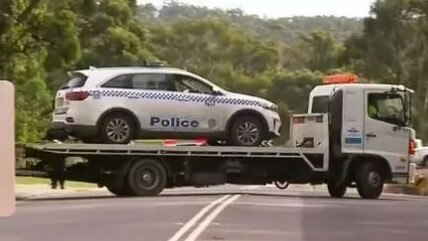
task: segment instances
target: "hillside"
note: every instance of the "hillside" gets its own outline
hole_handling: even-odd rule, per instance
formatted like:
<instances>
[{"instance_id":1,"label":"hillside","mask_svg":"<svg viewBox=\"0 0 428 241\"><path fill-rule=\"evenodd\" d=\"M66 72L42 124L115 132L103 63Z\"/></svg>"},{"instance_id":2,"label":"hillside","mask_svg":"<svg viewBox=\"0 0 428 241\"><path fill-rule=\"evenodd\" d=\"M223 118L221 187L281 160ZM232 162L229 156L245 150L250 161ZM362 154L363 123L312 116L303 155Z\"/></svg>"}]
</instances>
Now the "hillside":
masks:
<instances>
[{"instance_id":1,"label":"hillside","mask_svg":"<svg viewBox=\"0 0 428 241\"><path fill-rule=\"evenodd\" d=\"M142 5L139 6L139 12L143 21L158 24L186 19L199 19L209 17L215 17L227 19L231 21L238 28L262 38L279 39L289 44L298 39L302 34L306 34L315 31L323 31L332 33L336 39L343 41L353 33L357 32L361 32L363 25L361 19L350 18L330 16L306 17L294 17L274 19L262 18L255 15L247 15L239 9L235 9L226 11L219 9L207 9L209 8L182 4L174 2L170 2L159 9L150 4Z\"/></svg>"}]
</instances>

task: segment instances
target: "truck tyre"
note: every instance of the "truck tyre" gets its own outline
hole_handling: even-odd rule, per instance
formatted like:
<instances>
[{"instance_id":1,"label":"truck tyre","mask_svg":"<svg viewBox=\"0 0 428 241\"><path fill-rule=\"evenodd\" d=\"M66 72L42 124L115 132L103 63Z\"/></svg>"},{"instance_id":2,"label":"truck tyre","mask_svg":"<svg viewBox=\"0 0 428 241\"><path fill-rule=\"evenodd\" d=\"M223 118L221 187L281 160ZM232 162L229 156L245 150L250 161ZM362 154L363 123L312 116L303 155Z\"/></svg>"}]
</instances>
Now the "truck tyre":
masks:
<instances>
[{"instance_id":1,"label":"truck tyre","mask_svg":"<svg viewBox=\"0 0 428 241\"><path fill-rule=\"evenodd\" d=\"M250 115L243 115L234 120L229 131L229 139L228 144L234 146L259 146L263 140L265 136L265 128L257 117Z\"/></svg>"},{"instance_id":2,"label":"truck tyre","mask_svg":"<svg viewBox=\"0 0 428 241\"><path fill-rule=\"evenodd\" d=\"M136 126L133 120L129 115L122 113L112 113L106 117L103 121L101 125L100 132L100 136L103 143L116 144L128 144L133 138L136 132Z\"/></svg>"},{"instance_id":3,"label":"truck tyre","mask_svg":"<svg viewBox=\"0 0 428 241\"><path fill-rule=\"evenodd\" d=\"M274 184L278 189L283 190L287 189L290 183L286 181L274 181Z\"/></svg>"},{"instance_id":4,"label":"truck tyre","mask_svg":"<svg viewBox=\"0 0 428 241\"><path fill-rule=\"evenodd\" d=\"M347 188L347 187L346 183L339 183L336 181L331 181L327 183L328 191L331 197L336 198L341 198L345 195Z\"/></svg>"},{"instance_id":5,"label":"truck tyre","mask_svg":"<svg viewBox=\"0 0 428 241\"><path fill-rule=\"evenodd\" d=\"M356 182L357 190L360 196L365 199L376 199L381 195L383 188L384 181L384 177L380 169L376 163L372 162L366 162L362 164L357 168L356 178Z\"/></svg>"},{"instance_id":6,"label":"truck tyre","mask_svg":"<svg viewBox=\"0 0 428 241\"><path fill-rule=\"evenodd\" d=\"M428 156L425 156L422 162L422 167L428 167Z\"/></svg>"},{"instance_id":7,"label":"truck tyre","mask_svg":"<svg viewBox=\"0 0 428 241\"><path fill-rule=\"evenodd\" d=\"M142 159L134 163L130 169L127 178L127 182L129 187L130 193L136 196L153 196L157 195L165 188L167 181L167 175L165 167L157 161L152 159Z\"/></svg>"},{"instance_id":8,"label":"truck tyre","mask_svg":"<svg viewBox=\"0 0 428 241\"><path fill-rule=\"evenodd\" d=\"M122 197L131 196L131 193L125 185L121 187L120 187L113 185L106 185L107 189L113 194L117 196Z\"/></svg>"}]
</instances>

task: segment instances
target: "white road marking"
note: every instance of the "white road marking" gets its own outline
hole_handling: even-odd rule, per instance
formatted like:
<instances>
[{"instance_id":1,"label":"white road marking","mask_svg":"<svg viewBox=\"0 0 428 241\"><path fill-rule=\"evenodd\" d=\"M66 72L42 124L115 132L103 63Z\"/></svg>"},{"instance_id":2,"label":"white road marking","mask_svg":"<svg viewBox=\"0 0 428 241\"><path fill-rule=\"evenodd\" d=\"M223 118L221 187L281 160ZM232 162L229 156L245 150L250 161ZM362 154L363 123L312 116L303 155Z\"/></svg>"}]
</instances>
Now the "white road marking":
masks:
<instances>
[{"instance_id":1,"label":"white road marking","mask_svg":"<svg viewBox=\"0 0 428 241\"><path fill-rule=\"evenodd\" d=\"M192 233L184 240L186 241L195 241L199 236L209 225L221 212L223 210L231 203L240 197L242 195L235 195L232 197L224 202L215 209L200 223L198 227L194 229Z\"/></svg>"},{"instance_id":2,"label":"white road marking","mask_svg":"<svg viewBox=\"0 0 428 241\"><path fill-rule=\"evenodd\" d=\"M230 195L226 195L212 202L201 210L190 220L179 230L175 233L173 237L172 237L167 241L177 241L191 228L202 218L204 214L205 214L216 205L222 202L228 198L232 196Z\"/></svg>"},{"instance_id":3,"label":"white road marking","mask_svg":"<svg viewBox=\"0 0 428 241\"><path fill-rule=\"evenodd\" d=\"M251 186L246 186L241 188L241 190L254 190L259 188L263 186L249 185Z\"/></svg>"}]
</instances>

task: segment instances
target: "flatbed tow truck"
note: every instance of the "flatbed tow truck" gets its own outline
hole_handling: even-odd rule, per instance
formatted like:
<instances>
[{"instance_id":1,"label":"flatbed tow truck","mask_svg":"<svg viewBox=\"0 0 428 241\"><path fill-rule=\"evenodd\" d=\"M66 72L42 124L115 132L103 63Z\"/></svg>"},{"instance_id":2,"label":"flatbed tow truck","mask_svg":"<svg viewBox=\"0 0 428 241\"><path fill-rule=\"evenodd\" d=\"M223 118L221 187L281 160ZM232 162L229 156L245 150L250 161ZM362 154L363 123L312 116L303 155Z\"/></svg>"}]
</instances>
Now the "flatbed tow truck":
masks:
<instances>
[{"instance_id":1,"label":"flatbed tow truck","mask_svg":"<svg viewBox=\"0 0 428 241\"><path fill-rule=\"evenodd\" d=\"M29 144L25 146L25 156L39 159L59 169L64 165L54 165L62 162L69 157L82 157L85 161L61 173L68 180L96 183L101 187L105 186L113 193L119 196L153 196L159 194L163 189L184 186L204 187L229 183L233 184L260 185L275 183L280 187L289 183L300 184L327 184L331 197L343 197L348 187L356 187L361 198L376 199L381 195L384 183L396 183L405 184L411 182L415 166L409 161L414 149L415 132L410 126L410 111L412 91L403 86L356 83L358 79L355 75L335 75L326 77L324 85L316 86L310 95L308 113L291 116L289 140L285 146L265 147L205 146L160 146L136 144L122 145L100 144Z\"/></svg>"}]
</instances>

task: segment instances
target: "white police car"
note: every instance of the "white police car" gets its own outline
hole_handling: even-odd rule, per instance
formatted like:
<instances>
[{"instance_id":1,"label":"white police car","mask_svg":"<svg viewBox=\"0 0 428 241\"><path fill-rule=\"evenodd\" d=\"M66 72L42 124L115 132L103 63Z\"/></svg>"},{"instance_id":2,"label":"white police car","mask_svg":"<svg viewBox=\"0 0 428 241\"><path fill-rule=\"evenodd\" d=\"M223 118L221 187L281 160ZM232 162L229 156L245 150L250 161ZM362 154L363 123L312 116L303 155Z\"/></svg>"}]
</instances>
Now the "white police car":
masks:
<instances>
[{"instance_id":1,"label":"white police car","mask_svg":"<svg viewBox=\"0 0 428 241\"><path fill-rule=\"evenodd\" d=\"M212 141L226 141L228 145L249 146L259 145L263 140L267 140L279 135L281 124L276 105L266 100L260 98L229 92L196 75L183 70L163 67L119 67L115 68L93 68L71 72L71 80L58 91L56 97L55 109L51 126L52 133L64 132L87 142L98 142L120 144L128 143L131 139L150 138L177 138L181 139L202 138L207 138Z\"/></svg>"}]
</instances>

